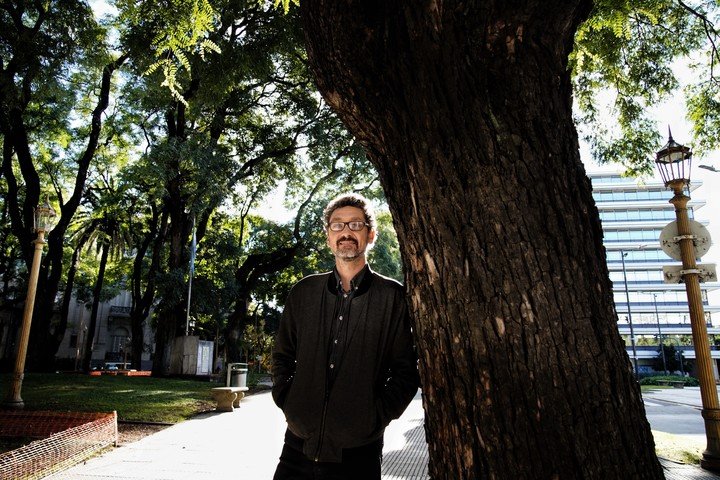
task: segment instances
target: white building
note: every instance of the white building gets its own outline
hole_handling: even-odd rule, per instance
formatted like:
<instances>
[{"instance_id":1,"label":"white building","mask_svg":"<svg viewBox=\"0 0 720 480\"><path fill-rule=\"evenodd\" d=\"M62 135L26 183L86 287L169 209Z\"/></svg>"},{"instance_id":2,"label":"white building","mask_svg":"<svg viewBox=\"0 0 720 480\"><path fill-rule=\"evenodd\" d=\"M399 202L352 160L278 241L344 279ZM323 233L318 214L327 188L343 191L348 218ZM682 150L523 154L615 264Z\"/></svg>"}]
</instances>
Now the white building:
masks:
<instances>
[{"instance_id":1,"label":"white building","mask_svg":"<svg viewBox=\"0 0 720 480\"><path fill-rule=\"evenodd\" d=\"M124 363L130 363L130 351L131 327L130 320L131 296L130 291L124 291L109 301L100 303L98 312L97 323L94 339L93 353L91 365L98 368L103 367L107 364L119 366ZM69 306L67 330L56 355L67 369L70 358L74 360L74 368L78 369L82 363L91 314L91 304L73 301ZM142 370L148 370L152 369L151 352L154 346L154 337L147 318L144 328L144 338L145 350L142 357Z\"/></svg>"},{"instance_id":2,"label":"white building","mask_svg":"<svg viewBox=\"0 0 720 480\"><path fill-rule=\"evenodd\" d=\"M668 345L672 344L692 366L696 355L692 346L690 318L684 283L670 284L664 283L662 269L666 265L681 265L662 251L659 240L660 231L676 218L673 204L668 203L673 193L658 179L650 179L642 183L635 179L621 177L619 173L589 172L593 187L593 194L602 222L607 259L618 316L618 328L626 343L631 360L636 359L639 373L652 372L659 354L659 337ZM717 378L717 361L720 357L720 347L715 346L715 335L720 335L720 329L713 315L720 311L720 305L710 303L708 293L718 289L718 283L701 283L702 296L715 370ZM690 219L706 204L696 195L701 182L693 181L690 188L692 199L688 205ZM634 349L631 340L631 330L634 334Z\"/></svg>"}]
</instances>

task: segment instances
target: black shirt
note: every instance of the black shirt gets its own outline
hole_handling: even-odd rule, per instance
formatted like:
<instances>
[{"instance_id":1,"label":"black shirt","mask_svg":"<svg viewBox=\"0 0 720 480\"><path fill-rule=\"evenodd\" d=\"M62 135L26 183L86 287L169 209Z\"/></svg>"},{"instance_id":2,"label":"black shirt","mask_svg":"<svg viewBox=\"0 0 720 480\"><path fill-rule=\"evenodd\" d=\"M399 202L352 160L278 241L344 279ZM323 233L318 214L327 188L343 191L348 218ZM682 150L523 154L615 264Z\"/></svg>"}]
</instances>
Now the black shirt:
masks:
<instances>
[{"instance_id":1,"label":"black shirt","mask_svg":"<svg viewBox=\"0 0 720 480\"><path fill-rule=\"evenodd\" d=\"M329 289L325 291L326 299L325 305L334 305L332 316L329 317L332 321L329 340L327 369L328 367L328 386L332 385L335 379L340 363L347 348L348 336L348 320L350 317L350 309L352 301L369 266L366 265L351 281L349 291L344 291L341 279L337 269L333 269L336 281L336 289L334 293Z\"/></svg>"}]
</instances>

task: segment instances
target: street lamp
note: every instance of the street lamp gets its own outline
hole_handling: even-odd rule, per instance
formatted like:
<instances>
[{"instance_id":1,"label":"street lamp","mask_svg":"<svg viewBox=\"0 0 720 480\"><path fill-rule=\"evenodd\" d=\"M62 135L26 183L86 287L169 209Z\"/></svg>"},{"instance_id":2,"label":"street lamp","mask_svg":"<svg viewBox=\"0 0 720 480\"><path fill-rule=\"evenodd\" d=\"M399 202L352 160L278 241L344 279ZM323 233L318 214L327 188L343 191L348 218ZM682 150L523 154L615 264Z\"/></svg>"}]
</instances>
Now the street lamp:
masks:
<instances>
[{"instance_id":1,"label":"street lamp","mask_svg":"<svg viewBox=\"0 0 720 480\"><path fill-rule=\"evenodd\" d=\"M663 369L666 376L668 373L666 359L664 348L664 344L661 331L660 321L657 304L657 293L652 291L654 307L658 331L658 338L663 364Z\"/></svg>"},{"instance_id":2,"label":"street lamp","mask_svg":"<svg viewBox=\"0 0 720 480\"><path fill-rule=\"evenodd\" d=\"M699 164L699 168L702 168L713 172L720 173L720 170L712 166L706 165L701 164L700 166Z\"/></svg>"},{"instance_id":3,"label":"street lamp","mask_svg":"<svg viewBox=\"0 0 720 480\"><path fill-rule=\"evenodd\" d=\"M25 406L21 396L21 391L30 330L40 266L45 233L50 231L54 224L56 213L46 197L45 203L35 208L34 215L34 229L37 233L37 237L34 241L35 249L28 283L28 287L24 310L23 319L17 352L14 372L9 393L4 403L4 407L21 409Z\"/></svg>"},{"instance_id":4,"label":"street lamp","mask_svg":"<svg viewBox=\"0 0 720 480\"><path fill-rule=\"evenodd\" d=\"M633 359L633 369L635 373L636 379L638 375L637 352L635 349L635 331L633 330L632 311L630 307L630 292L628 291L627 274L625 270L625 257L628 253L620 248L620 259L622 262L623 282L625 283L625 299L627 302L627 315L628 323L630 326L630 345L632 345Z\"/></svg>"},{"instance_id":5,"label":"street lamp","mask_svg":"<svg viewBox=\"0 0 720 480\"><path fill-rule=\"evenodd\" d=\"M702 402L702 415L705 424L707 447L702 456L701 467L711 470L720 471L720 413L717 389L712 366L712 361L701 295L699 273L696 258L694 241L695 235L692 234L687 208L690 197L684 194L685 187L689 186L692 154L690 148L676 143L669 131L669 141L657 154L655 160L666 186L673 190L674 196L670 201L675 207L677 226L677 235L675 239L679 244L682 263L681 274L686 287L694 347L696 355Z\"/></svg>"}]
</instances>

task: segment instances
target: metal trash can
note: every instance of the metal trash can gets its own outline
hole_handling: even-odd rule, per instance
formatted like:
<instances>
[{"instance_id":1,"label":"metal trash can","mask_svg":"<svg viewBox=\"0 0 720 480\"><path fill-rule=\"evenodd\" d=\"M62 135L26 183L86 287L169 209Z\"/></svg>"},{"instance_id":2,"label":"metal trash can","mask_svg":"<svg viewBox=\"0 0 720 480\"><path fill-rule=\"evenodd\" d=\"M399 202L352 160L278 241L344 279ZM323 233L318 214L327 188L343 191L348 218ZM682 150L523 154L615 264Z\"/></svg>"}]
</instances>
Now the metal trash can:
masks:
<instances>
[{"instance_id":1,"label":"metal trash can","mask_svg":"<svg viewBox=\"0 0 720 480\"><path fill-rule=\"evenodd\" d=\"M227 367L228 371L227 377L226 386L233 387L247 387L247 376L248 372L247 363L228 363Z\"/></svg>"}]
</instances>

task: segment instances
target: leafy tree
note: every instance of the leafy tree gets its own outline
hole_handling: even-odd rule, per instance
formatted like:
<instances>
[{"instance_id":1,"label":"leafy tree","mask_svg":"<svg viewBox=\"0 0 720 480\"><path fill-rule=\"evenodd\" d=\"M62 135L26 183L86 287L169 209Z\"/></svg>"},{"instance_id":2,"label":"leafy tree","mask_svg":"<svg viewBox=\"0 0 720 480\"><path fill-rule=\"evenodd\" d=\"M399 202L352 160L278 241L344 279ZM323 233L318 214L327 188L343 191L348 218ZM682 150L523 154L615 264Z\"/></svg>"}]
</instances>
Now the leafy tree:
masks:
<instances>
[{"instance_id":1,"label":"leafy tree","mask_svg":"<svg viewBox=\"0 0 720 480\"><path fill-rule=\"evenodd\" d=\"M129 234L125 228L126 205L122 202L122 192L115 189L111 182L107 182L98 189L102 191L102 196L98 197L92 189L88 198L92 207L92 213L87 219L86 223L78 228L81 239L86 236L86 241L100 253L100 260L92 295L92 304L82 366L83 371L90 372L93 352L95 335L97 327L98 313L108 260L111 256L118 258L125 252Z\"/></svg>"},{"instance_id":2,"label":"leafy tree","mask_svg":"<svg viewBox=\"0 0 720 480\"><path fill-rule=\"evenodd\" d=\"M658 354L654 361L653 368L657 371L665 371L672 372L680 369L680 365L676 350L674 345L664 344L658 348ZM661 352L661 347L665 352ZM664 359L662 358L664 353Z\"/></svg>"},{"instance_id":3,"label":"leafy tree","mask_svg":"<svg viewBox=\"0 0 720 480\"><path fill-rule=\"evenodd\" d=\"M112 74L127 60L125 55L114 56L109 53L105 43L105 30L96 23L88 5L82 0L42 2L3 2L0 6L0 132L3 144L2 176L5 186L5 201L12 232L17 239L23 260L29 266L32 258L33 210L43 193L48 191L44 184L51 185L60 208L58 223L47 237L48 247L41 267L28 355L28 368L52 368L53 358L63 332L54 332L51 323L54 300L62 277L63 247L65 234L80 203L90 167L100 143L104 113L109 105Z\"/></svg>"},{"instance_id":4,"label":"leafy tree","mask_svg":"<svg viewBox=\"0 0 720 480\"><path fill-rule=\"evenodd\" d=\"M377 214L377 230L376 241L368 256L368 260L372 268L379 273L395 279L401 282L404 282L400 252L396 234L392 226L392 218L389 212L381 212Z\"/></svg>"},{"instance_id":5,"label":"leafy tree","mask_svg":"<svg viewBox=\"0 0 720 480\"><path fill-rule=\"evenodd\" d=\"M16 238L12 234L10 226L8 203L4 199L7 193L3 191L0 195L0 206L1 210L0 215L0 304L4 308L12 309L14 305L22 301L22 286L18 285L17 278L20 277L20 267L22 263L20 259L20 248Z\"/></svg>"},{"instance_id":6,"label":"leafy tree","mask_svg":"<svg viewBox=\"0 0 720 480\"><path fill-rule=\"evenodd\" d=\"M591 148L596 161L621 163L631 175L651 173L653 155L662 143L658 127L650 115L654 105L674 95L683 87L689 120L692 126L696 155L720 147L718 96L718 31L715 25L719 11L715 2L701 1L692 4L682 1L658 0L647 2L620 0L601 0L596 2L588 20L580 25L575 40L575 48L570 57L575 95L579 109L579 125ZM678 71L690 72L685 78L679 78Z\"/></svg>"},{"instance_id":7,"label":"leafy tree","mask_svg":"<svg viewBox=\"0 0 720 480\"><path fill-rule=\"evenodd\" d=\"M128 85L137 97L142 121L140 126L148 143L144 170L161 194L163 211L167 214L167 229L164 240L154 245L164 250L163 263L156 276L160 302L156 312L156 355L153 369L155 374L164 374L164 360L172 338L182 333L186 316L186 289L190 234L194 224L197 229L198 251L202 251L208 224L215 211L232 197L247 205L258 202L277 185L280 178L289 179L289 190L302 197L313 188L304 179L313 182L333 169L331 162L343 153L358 159L359 148L349 149L350 138L337 120L308 88L311 83L298 39L297 18L262 8L257 3L210 1L213 13L206 39L219 48L209 55L191 48L176 60L184 67L176 70L173 85L184 87L170 93L157 78L166 74L151 67L156 60L146 55L146 46L172 23L172 10L148 8L154 2L121 4L121 18L130 18L129 28L122 30L123 42L132 54L134 73L149 72L139 89L137 84ZM286 266L296 250L299 236L293 235L294 240L287 244L278 243L268 251L255 252L244 258L235 282L238 293L236 307L230 315L226 335L235 337L229 344L234 346L242 333L246 300L259 278ZM304 162L302 154L314 163Z\"/></svg>"},{"instance_id":8,"label":"leafy tree","mask_svg":"<svg viewBox=\"0 0 720 480\"><path fill-rule=\"evenodd\" d=\"M272 360L271 356L274 343L275 337L266 330L265 320L259 319L256 324L247 325L242 335L244 347L248 352L248 357L257 363L257 367L258 371L269 372L271 368Z\"/></svg>"}]
</instances>

